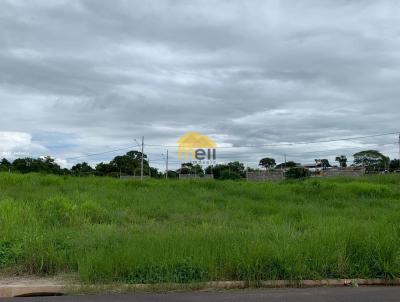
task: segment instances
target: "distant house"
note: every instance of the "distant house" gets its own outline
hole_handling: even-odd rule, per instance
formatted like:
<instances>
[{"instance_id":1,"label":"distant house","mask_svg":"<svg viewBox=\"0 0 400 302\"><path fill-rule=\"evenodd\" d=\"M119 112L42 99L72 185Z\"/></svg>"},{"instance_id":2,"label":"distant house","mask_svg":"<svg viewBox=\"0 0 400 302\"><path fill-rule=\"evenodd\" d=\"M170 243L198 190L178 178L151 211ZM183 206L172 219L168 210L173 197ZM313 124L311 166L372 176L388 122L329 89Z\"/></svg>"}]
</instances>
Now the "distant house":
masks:
<instances>
[{"instance_id":1,"label":"distant house","mask_svg":"<svg viewBox=\"0 0 400 302\"><path fill-rule=\"evenodd\" d=\"M307 169L312 173L318 173L325 170L332 169L332 167L325 167L320 163L315 163L311 164L306 164L302 166Z\"/></svg>"},{"instance_id":2,"label":"distant house","mask_svg":"<svg viewBox=\"0 0 400 302\"><path fill-rule=\"evenodd\" d=\"M315 164L304 164L303 167L307 169L312 173L320 172L322 170L321 166L319 166L314 163Z\"/></svg>"}]
</instances>

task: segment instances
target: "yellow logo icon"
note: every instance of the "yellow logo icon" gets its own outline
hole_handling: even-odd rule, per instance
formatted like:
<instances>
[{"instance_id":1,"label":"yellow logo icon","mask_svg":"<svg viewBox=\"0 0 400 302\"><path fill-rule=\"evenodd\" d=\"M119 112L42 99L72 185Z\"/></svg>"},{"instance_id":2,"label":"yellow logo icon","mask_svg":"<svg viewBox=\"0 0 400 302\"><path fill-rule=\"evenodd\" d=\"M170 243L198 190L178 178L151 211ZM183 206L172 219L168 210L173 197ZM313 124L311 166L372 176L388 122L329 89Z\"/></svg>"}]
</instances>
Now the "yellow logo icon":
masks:
<instances>
[{"instance_id":1,"label":"yellow logo icon","mask_svg":"<svg viewBox=\"0 0 400 302\"><path fill-rule=\"evenodd\" d=\"M181 160L181 159L188 160L190 156L193 160L197 160L201 161L204 160L215 161L216 157L216 150L217 144L213 140L208 137L197 132L189 132L184 135L178 140L178 159Z\"/></svg>"}]
</instances>

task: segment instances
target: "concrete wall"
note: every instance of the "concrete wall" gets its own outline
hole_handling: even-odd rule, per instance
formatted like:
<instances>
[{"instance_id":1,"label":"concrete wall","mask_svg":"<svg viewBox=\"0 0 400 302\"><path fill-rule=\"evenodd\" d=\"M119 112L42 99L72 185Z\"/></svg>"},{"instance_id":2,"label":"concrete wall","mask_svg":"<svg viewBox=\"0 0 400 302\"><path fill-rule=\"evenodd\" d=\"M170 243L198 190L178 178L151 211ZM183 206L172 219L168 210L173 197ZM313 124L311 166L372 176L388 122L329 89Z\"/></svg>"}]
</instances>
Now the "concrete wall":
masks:
<instances>
[{"instance_id":1,"label":"concrete wall","mask_svg":"<svg viewBox=\"0 0 400 302\"><path fill-rule=\"evenodd\" d=\"M120 179L129 180L140 180L141 178L141 176L126 175L122 175L121 174ZM151 178L147 175L148 176L144 175L143 178L144 179L148 179Z\"/></svg>"},{"instance_id":2,"label":"concrete wall","mask_svg":"<svg viewBox=\"0 0 400 302\"><path fill-rule=\"evenodd\" d=\"M214 178L213 174L206 174L203 176L202 177L198 175L192 174L179 174L179 179L181 180L198 179L203 180L210 179L214 179Z\"/></svg>"},{"instance_id":3,"label":"concrete wall","mask_svg":"<svg viewBox=\"0 0 400 302\"><path fill-rule=\"evenodd\" d=\"M269 170L265 171L261 171L247 172L247 178L246 176L247 181L280 181L284 179L284 177L283 170Z\"/></svg>"},{"instance_id":4,"label":"concrete wall","mask_svg":"<svg viewBox=\"0 0 400 302\"><path fill-rule=\"evenodd\" d=\"M357 177L361 176L365 174L365 169L363 168L358 169L350 168L347 168L343 169L330 169L322 171L320 176L325 177Z\"/></svg>"},{"instance_id":5,"label":"concrete wall","mask_svg":"<svg viewBox=\"0 0 400 302\"><path fill-rule=\"evenodd\" d=\"M321 171L313 177L357 177L365 175L365 169L361 168L346 168L344 169L330 169ZM280 181L284 179L284 170L266 170L268 171L263 171L247 172L247 181Z\"/></svg>"}]
</instances>

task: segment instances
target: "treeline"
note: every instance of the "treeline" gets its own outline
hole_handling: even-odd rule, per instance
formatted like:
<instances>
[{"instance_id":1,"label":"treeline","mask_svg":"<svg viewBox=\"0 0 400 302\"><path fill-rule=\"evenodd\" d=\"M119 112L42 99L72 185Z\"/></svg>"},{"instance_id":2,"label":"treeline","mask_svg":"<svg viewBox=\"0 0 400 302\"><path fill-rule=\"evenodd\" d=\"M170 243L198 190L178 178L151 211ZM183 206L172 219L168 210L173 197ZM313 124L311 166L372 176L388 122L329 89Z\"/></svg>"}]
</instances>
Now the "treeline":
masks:
<instances>
[{"instance_id":1,"label":"treeline","mask_svg":"<svg viewBox=\"0 0 400 302\"><path fill-rule=\"evenodd\" d=\"M366 170L371 172L376 171L385 171L392 172L400 170L400 163L399 159L391 159L378 151L374 150L366 150L353 154L353 163L350 167L362 167L366 168ZM267 157L260 160L259 165L260 166L266 169L277 169L298 167L302 167L301 163L296 163L292 161L286 163L276 164L275 159ZM335 162L337 162L337 167L342 168L348 167L348 160L346 155L335 156ZM314 167L319 168L331 168L332 166L328 159L315 159Z\"/></svg>"},{"instance_id":2,"label":"treeline","mask_svg":"<svg viewBox=\"0 0 400 302\"><path fill-rule=\"evenodd\" d=\"M0 171L16 172L21 173L29 173L34 172L39 173L65 175L72 175L83 176L87 175L106 176L117 177L121 175L140 175L141 171L141 167L142 153L138 151L128 151L125 155L113 157L115 158L106 164L102 162L96 165L94 168L86 162L78 163L70 168L72 169L62 168L56 163L54 159L50 157L32 158L18 158L11 162L4 158L0 162ZM147 176L151 175L153 177L160 177L163 175L156 168L150 167L146 154L143 154L143 160L144 174Z\"/></svg>"},{"instance_id":3,"label":"treeline","mask_svg":"<svg viewBox=\"0 0 400 302\"><path fill-rule=\"evenodd\" d=\"M4 158L0 162L0 172L6 172L29 173L34 172L39 173L63 175L88 176L92 175L97 176L108 176L112 177L127 176L141 176L141 169L142 153L138 151L130 151L123 155L115 156L110 162L102 162L93 167L86 162L78 163L70 168L72 169L62 168L56 163L54 159L48 156L39 158L20 158L16 159L12 162ZM244 164L238 161L235 161L224 164L218 164L204 168L198 164L188 163L183 163L178 170L168 170L168 178L177 178L181 174L192 174L200 176L207 174L213 174L215 179L240 179L246 177L246 172L256 171L258 169L246 168ZM400 163L399 159L392 159L375 150L367 150L353 154L354 157L352 166L364 167L369 171L400 171ZM304 177L307 173L307 169L300 164L290 161L283 163L277 164L274 158L265 157L260 160L259 165L261 169L286 169L288 177L295 178ZM143 173L145 177L160 178L165 178L165 172L160 171L156 168L150 166L147 155L143 153ZM315 159L315 167L329 168L332 167L327 159ZM341 155L335 159L339 167L343 168L347 167L347 156Z\"/></svg>"},{"instance_id":4,"label":"treeline","mask_svg":"<svg viewBox=\"0 0 400 302\"><path fill-rule=\"evenodd\" d=\"M79 163L71 167L71 169L62 168L56 163L54 159L50 157L34 158L22 158L16 159L12 162L4 158L0 162L0 172L33 173L55 174L60 175L89 176L108 176L112 177L129 176L141 176L141 170L142 153L138 151L130 151L123 155L114 157L110 162L102 162L93 167L86 162ZM237 161L226 164L218 164L213 166L209 166L205 168L197 164L187 163L183 163L179 169L168 171L168 178L178 178L180 174L193 174L201 176L205 174L213 174L216 179L237 179L244 178L246 174L246 170L244 164ZM143 154L143 173L145 177L160 178L165 178L165 172L150 166L147 155Z\"/></svg>"},{"instance_id":5,"label":"treeline","mask_svg":"<svg viewBox=\"0 0 400 302\"><path fill-rule=\"evenodd\" d=\"M0 172L10 172L29 173L34 172L38 173L55 174L69 174L71 170L62 168L57 164L53 158L46 156L48 157L36 158L38 159L32 158L18 158L11 162L4 158L0 162Z\"/></svg>"}]
</instances>

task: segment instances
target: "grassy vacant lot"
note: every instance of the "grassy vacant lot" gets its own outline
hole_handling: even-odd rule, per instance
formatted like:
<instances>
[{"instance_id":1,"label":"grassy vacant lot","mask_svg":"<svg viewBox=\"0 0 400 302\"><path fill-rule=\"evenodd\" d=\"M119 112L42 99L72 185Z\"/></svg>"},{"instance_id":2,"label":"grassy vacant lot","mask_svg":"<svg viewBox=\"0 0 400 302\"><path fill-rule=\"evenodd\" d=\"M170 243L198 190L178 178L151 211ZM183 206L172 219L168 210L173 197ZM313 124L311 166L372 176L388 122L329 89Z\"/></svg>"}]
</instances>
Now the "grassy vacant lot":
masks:
<instances>
[{"instance_id":1,"label":"grassy vacant lot","mask_svg":"<svg viewBox=\"0 0 400 302\"><path fill-rule=\"evenodd\" d=\"M378 176L359 179L340 179L312 180L274 184L221 181L197 182L167 181L163 180L140 182L103 178L80 178L51 176L0 174L0 268L3 272L27 274L53 274L65 272L78 272L82 281L99 282L115 281L136 283L171 282L185 282L211 280L311 279L345 277L400 277L400 176Z\"/></svg>"}]
</instances>

